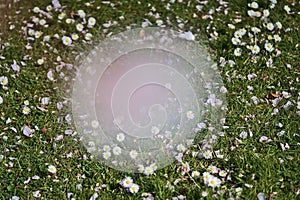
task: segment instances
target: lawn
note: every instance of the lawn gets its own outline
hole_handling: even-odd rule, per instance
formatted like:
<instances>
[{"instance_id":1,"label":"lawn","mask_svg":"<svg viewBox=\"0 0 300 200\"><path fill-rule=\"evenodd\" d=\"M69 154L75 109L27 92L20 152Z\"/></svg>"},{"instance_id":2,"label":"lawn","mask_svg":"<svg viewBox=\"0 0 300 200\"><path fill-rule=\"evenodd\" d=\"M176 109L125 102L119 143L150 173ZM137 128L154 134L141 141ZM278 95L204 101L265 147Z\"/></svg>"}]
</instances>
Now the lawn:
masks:
<instances>
[{"instance_id":1,"label":"lawn","mask_svg":"<svg viewBox=\"0 0 300 200\"><path fill-rule=\"evenodd\" d=\"M0 199L163 199L265 199L292 200L300 199L300 60L300 2L291 0L279 1L242 1L160 0L147 1L129 0L95 1L72 0L34 1L21 0L13 2L0 2L0 138ZM138 173L130 173L108 167L93 156L82 144L80 136L74 124L71 105L72 90L76 77L76 68L90 51L102 40L120 32L141 27L161 27L175 30L188 35L190 40L199 41L205 48L217 66L225 88L227 105L226 120L220 132L215 135L217 139L211 149L203 149L201 143L201 134L206 133L210 127L204 123L199 123L196 139L175 161L166 167L157 169L153 166Z\"/></svg>"}]
</instances>

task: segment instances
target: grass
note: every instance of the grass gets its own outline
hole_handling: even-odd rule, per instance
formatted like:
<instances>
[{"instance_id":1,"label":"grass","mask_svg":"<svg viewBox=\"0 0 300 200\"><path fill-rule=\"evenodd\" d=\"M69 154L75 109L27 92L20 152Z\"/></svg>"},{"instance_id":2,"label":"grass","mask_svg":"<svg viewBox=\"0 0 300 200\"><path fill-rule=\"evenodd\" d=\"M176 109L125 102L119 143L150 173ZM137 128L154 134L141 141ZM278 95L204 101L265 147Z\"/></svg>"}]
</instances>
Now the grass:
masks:
<instances>
[{"instance_id":1,"label":"grass","mask_svg":"<svg viewBox=\"0 0 300 200\"><path fill-rule=\"evenodd\" d=\"M230 0L228 6L221 5L216 1L210 1L205 4L189 1L171 3L167 1L154 1L150 3L134 1L112 1L108 3L97 1L88 5L83 1L61 1L67 17L59 23L57 17L60 12L52 11L53 19L46 19L49 28L34 25L34 29L43 31L42 37L29 42L21 29L36 15L31 9L36 6L44 10L51 1L23 1L15 3L5 20L7 24L16 26L13 30L2 29L0 37L1 50L0 75L8 77L8 84L0 89L0 95L3 99L0 109L1 116L0 125L0 174L0 199L9 199L16 195L22 199L35 199L39 197L45 199L68 199L68 195L78 199L90 199L92 195L97 194L99 199L142 199L142 192L149 192L157 199L171 199L183 195L187 199L257 199L258 193L264 193L267 199L299 199L300 186L299 177L300 150L299 121L299 109L296 103L300 101L300 68L299 46L300 36L298 31L300 19L298 1L279 1L271 11L268 20L274 23L279 20L284 28L280 30L268 31L263 25L263 21L255 17L248 17L247 12L249 2ZM178 30L178 24L183 23L182 31L191 31L205 44L218 65L224 84L228 90L227 97L228 111L226 117L226 128L214 147L212 159L192 156L192 152L200 151L197 145L190 148L182 160L190 165L191 172L182 175L181 170L183 166L180 162L175 162L169 166L156 171L154 175L130 174L111 169L93 159L81 144L77 136L66 135L64 130L74 130L74 125L65 118L70 112L70 95L74 71L64 68L57 73L56 66L63 64L56 58L60 56L63 62L75 64L81 61L77 56L89 49L110 32L117 33L129 26L133 28L138 27L147 19L156 27L156 12L166 26ZM97 19L96 26L88 31L94 35L93 42L82 42L82 35L73 48L65 46L60 39L53 38L48 42L41 43L43 36L57 34L61 36L76 32L75 26L65 23L66 18L72 18L71 13L83 8L88 17L92 16ZM230 41L238 28L246 28L248 34L253 26L259 27L262 31L255 37L261 50L258 54L253 54L242 45L242 56L234 56L235 45ZM203 182L203 177L191 178L192 171L206 172L212 165L228 172L220 187L212 188ZM264 49L265 37L278 33L282 39L278 44L270 40L282 54L276 56L276 50L268 52ZM138 193L133 194L120 185L120 181L127 176L132 177L134 182L140 186ZM35 130L32 137L26 137L22 132L22 128L26 125ZM25 100L29 100L30 113L26 116L22 112ZM271 3L266 1L257 1L260 6L258 10L269 7ZM241 41L254 45L254 41L245 34ZM56 166L56 174L49 174L47 164ZM21 71L13 71L11 66L15 59ZM40 100L44 97L50 97L49 105L43 105ZM288 14L283 8L287 4L295 14ZM114 26L106 28L101 24L116 21ZM268 137L272 142L259 142L262 136ZM46 77L50 69L53 73L53 82ZM273 67L267 67L265 62L273 58ZM45 61L41 66L35 62L43 56ZM248 132L248 137L244 139L239 135L243 131ZM272 102L280 97L284 98L273 107ZM259 98L259 104L254 104L252 100L253 96ZM235 30L228 29L228 23L236 25ZM213 8L220 8L220 12L208 13ZM292 104L288 109L283 107L289 100ZM58 111L56 103L61 103L64 107ZM255 78L248 80L248 74L256 74ZM197 10L196 5L203 5L202 11ZM55 140L58 135L63 135L63 140ZM82 19L74 16L75 24ZM216 151L224 156L220 158L216 156ZM236 188L242 188L242 192L237 194ZM288 92L291 97L284 97L284 92ZM279 114L272 115L276 107ZM277 136L280 131L285 131L282 136ZM203 197L203 191L208 193L207 197ZM243 19L237 24L234 19ZM29 44L32 50L24 48ZM234 61L234 65L229 64L229 60ZM210 14L213 18L205 19ZM71 152L72 157L65 156ZM286 146L284 151L280 145ZM250 131L254 134L250 138ZM22 66L21 61L27 65ZM224 14L225 9L229 14ZM38 176L37 180L32 178Z\"/></svg>"}]
</instances>

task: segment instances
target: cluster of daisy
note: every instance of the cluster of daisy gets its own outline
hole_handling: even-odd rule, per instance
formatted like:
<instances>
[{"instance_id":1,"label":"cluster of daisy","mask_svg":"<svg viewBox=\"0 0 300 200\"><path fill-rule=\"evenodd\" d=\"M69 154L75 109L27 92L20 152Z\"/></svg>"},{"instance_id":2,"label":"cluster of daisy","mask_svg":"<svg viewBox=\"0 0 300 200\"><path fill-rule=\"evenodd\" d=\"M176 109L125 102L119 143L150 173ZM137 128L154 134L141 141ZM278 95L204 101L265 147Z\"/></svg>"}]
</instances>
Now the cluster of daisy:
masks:
<instances>
[{"instance_id":1,"label":"cluster of daisy","mask_svg":"<svg viewBox=\"0 0 300 200\"><path fill-rule=\"evenodd\" d=\"M125 188L127 189L132 193L137 193L139 190L139 185L138 185L134 183L132 178L130 177L125 177L121 182L120 184Z\"/></svg>"},{"instance_id":2,"label":"cluster of daisy","mask_svg":"<svg viewBox=\"0 0 300 200\"><path fill-rule=\"evenodd\" d=\"M253 20L256 21L256 20L252 18L259 18L259 26L253 26L243 27L239 29L234 32L234 36L231 40L233 45L238 46L234 50L234 56L241 56L243 51L243 46L250 51L249 55L256 55L260 53L262 48L264 48L266 52L272 53L275 49L276 55L280 55L280 50L275 48L275 43L281 42L280 31L282 28L282 22L278 21L274 23L269 19L270 13L269 9L264 9L261 11L259 11L259 5L256 1L248 4L251 9L247 11L248 16ZM235 30L236 26L232 24L228 24L229 29ZM243 42L246 32L248 37ZM276 2L275 1L271 5L275 6ZM263 38L264 34L268 36ZM262 31L263 28L267 31Z\"/></svg>"}]
</instances>

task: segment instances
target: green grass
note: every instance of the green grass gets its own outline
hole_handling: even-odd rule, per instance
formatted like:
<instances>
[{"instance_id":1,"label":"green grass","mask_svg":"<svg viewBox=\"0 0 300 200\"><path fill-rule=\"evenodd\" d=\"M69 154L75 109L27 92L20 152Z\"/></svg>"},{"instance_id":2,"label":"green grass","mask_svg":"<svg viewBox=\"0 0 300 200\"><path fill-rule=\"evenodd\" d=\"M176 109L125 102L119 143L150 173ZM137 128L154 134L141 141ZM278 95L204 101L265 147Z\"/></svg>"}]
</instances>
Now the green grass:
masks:
<instances>
[{"instance_id":1,"label":"green grass","mask_svg":"<svg viewBox=\"0 0 300 200\"><path fill-rule=\"evenodd\" d=\"M300 36L298 31L300 19L299 10L300 4L295 1L278 1L274 9L270 9L268 20L273 22L280 21L284 27L280 30L269 31L262 26L263 21L257 18L250 18L247 14L247 1L238 1L230 0L227 7L222 6L220 11L212 14L214 20L202 18L212 9L220 6L217 1L210 1L204 5L202 11L196 10L197 1L189 1L170 3L170 10L165 9L169 1L154 1L150 4L136 1L114 1L114 6L97 1L90 6L86 6L84 1L65 1L61 2L67 17L59 23L57 19L58 12L52 11L53 19L46 19L49 28L38 27L43 33L42 37L29 43L21 30L34 14L31 9L36 6L44 10L52 1L34 1L18 2L10 11L10 16L5 19L7 23L15 25L14 30L1 30L0 44L6 46L0 49L0 55L4 57L0 62L0 76L8 77L7 87L0 88L0 95L3 99L0 109L0 155L4 156L0 164L0 199L9 199L13 196L17 196L21 199L35 199L33 192L39 190L43 199L68 199L68 193L72 193L75 199L89 199L95 192L99 195L98 199L142 199L142 192L149 192L157 199L171 199L183 194L188 199L227 199L231 196L235 199L257 199L257 194L263 192L270 199L299 199L300 183L299 179L300 147L300 125L297 104L300 100L300 65L299 46ZM180 173L181 164L177 162L157 171L154 175L130 174L111 169L91 158L79 141L78 137L64 134L67 129L75 130L73 124L66 122L65 117L70 111L70 103L65 97L70 98L74 71L63 68L60 72L56 72L56 66L60 64L56 59L59 55L64 63L78 64L81 60L75 58L90 49L108 34L121 32L128 26L134 28L139 27L146 18L155 26L156 17L148 15L151 9L154 14L158 13L166 26L178 30L178 23L184 23L183 31L192 31L201 42L205 44L218 65L224 84L228 90L227 97L228 110L226 117L227 128L214 146L214 151L219 150L224 157L218 159L215 154L212 159L193 157L191 152L200 150L197 145L189 150L184 156L183 161L188 163L192 171L206 172L211 164L223 170L228 170L228 176L219 188L212 189L204 184L202 177L194 179ZM76 13L78 9L83 9L88 17L92 16L98 19L95 27L89 30L94 36L92 44L85 44L79 39L72 48L65 47L59 39L52 39L48 42L52 48L40 43L43 36L57 33L61 36L76 32L75 26L66 24L64 20L71 17L72 12ZM244 45L242 55L238 57L234 55L235 46L231 42L235 30L230 30L226 24L235 24L236 30L243 27L249 32L251 27L256 26L262 29L256 38L261 49L260 53L253 56ZM272 44L282 52L278 57L274 51L270 53L266 52L263 39L277 32L283 41ZM118 183L126 176L132 177L134 182L140 186L139 192L133 195ZM279 111L277 115L272 115L274 108L271 101L276 92L281 96L283 91L291 93L289 99L284 98L276 107ZM23 135L21 128L25 125L38 128L31 139ZM27 116L22 113L25 99L30 102L31 111ZM48 173L46 163L56 166L58 172L53 175ZM20 67L20 72L13 71L11 65L15 59ZM110 21L117 23L104 31L102 24ZM261 10L271 4L266 1L257 1ZM283 8L287 4L296 14L288 15ZM41 105L42 97L50 97L50 105ZM259 142L263 135L273 140L269 143ZM249 44L254 44L246 34L241 40ZM274 68L267 67L266 62L272 56ZM47 79L47 73L52 68L54 81ZM45 57L45 63L40 66L36 64L37 59ZM248 136L245 140L239 136L242 131L248 131ZM247 80L247 75L255 73L257 77L251 80ZM243 188L242 193L236 197L235 188ZM256 106L251 99L255 95L260 101ZM57 102L64 102L62 110L56 108ZM282 107L289 101L293 104L287 110ZM280 144L288 144L290 148L283 151ZM215 30L218 34L217 39L211 39L211 35ZM221 56L228 62L223 66L220 61ZM54 140L59 135L65 135L61 141ZM25 48L28 43L33 47L30 51ZM235 61L235 66L228 65L229 60ZM238 24L233 21L237 18L243 19ZM208 197L202 197L203 190L208 193ZM278 137L277 133L284 130L284 135ZM62 72L66 75L62 79L58 74ZM71 158L64 157L71 152L73 153ZM254 90L248 91L247 86L252 86ZM36 175L40 176L38 180L31 179ZM76 23L82 19L74 17ZM43 106L46 112L37 108ZM254 134L249 137L249 129ZM166 187L170 183L174 189ZM176 179L180 180L177 184L173 184ZM24 183L30 176L31 181ZM18 133L13 132L12 127L16 129ZM223 14L226 8L228 15ZM27 66L21 65L22 60ZM278 123L284 124L279 128ZM288 69L287 64L293 66ZM82 188L78 190L78 183ZM58 52L53 52L54 47ZM10 118L10 123L5 123ZM14 13L18 10L19 14Z\"/></svg>"}]
</instances>

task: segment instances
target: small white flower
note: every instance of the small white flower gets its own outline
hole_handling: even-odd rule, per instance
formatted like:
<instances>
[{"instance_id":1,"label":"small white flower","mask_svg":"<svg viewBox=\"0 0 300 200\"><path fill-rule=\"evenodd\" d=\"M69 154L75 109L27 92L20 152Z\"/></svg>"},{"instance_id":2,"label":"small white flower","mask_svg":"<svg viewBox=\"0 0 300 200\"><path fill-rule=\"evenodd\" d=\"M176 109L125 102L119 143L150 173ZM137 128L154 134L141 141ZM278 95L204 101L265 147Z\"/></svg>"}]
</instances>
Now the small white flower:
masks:
<instances>
[{"instance_id":1,"label":"small white flower","mask_svg":"<svg viewBox=\"0 0 300 200\"><path fill-rule=\"evenodd\" d=\"M41 197L40 191L38 189L37 191L33 191L32 193L33 197L37 198Z\"/></svg>"},{"instance_id":2,"label":"small white flower","mask_svg":"<svg viewBox=\"0 0 300 200\"><path fill-rule=\"evenodd\" d=\"M87 40L91 40L93 36L91 33L86 33L85 36L86 41Z\"/></svg>"},{"instance_id":3,"label":"small white flower","mask_svg":"<svg viewBox=\"0 0 300 200\"><path fill-rule=\"evenodd\" d=\"M78 30L79 32L83 31L84 26L83 25L79 23L79 24L76 25L77 32Z\"/></svg>"},{"instance_id":4,"label":"small white flower","mask_svg":"<svg viewBox=\"0 0 300 200\"><path fill-rule=\"evenodd\" d=\"M232 43L235 45L239 45L241 42L241 40L237 38L233 37L235 38L232 38Z\"/></svg>"},{"instance_id":5,"label":"small white flower","mask_svg":"<svg viewBox=\"0 0 300 200\"><path fill-rule=\"evenodd\" d=\"M138 154L136 150L131 150L129 154L132 159L135 159L136 158Z\"/></svg>"},{"instance_id":6,"label":"small white flower","mask_svg":"<svg viewBox=\"0 0 300 200\"><path fill-rule=\"evenodd\" d=\"M265 17L265 18L269 16L270 14L269 10L268 9L264 9L266 10L263 10L263 17Z\"/></svg>"},{"instance_id":7,"label":"small white flower","mask_svg":"<svg viewBox=\"0 0 300 200\"><path fill-rule=\"evenodd\" d=\"M267 43L266 42L264 46L267 51L272 52L274 49L272 44L268 42Z\"/></svg>"},{"instance_id":8,"label":"small white flower","mask_svg":"<svg viewBox=\"0 0 300 200\"><path fill-rule=\"evenodd\" d=\"M281 41L281 37L277 34L276 34L272 37L274 37L275 42L280 42Z\"/></svg>"},{"instance_id":9,"label":"small white flower","mask_svg":"<svg viewBox=\"0 0 300 200\"><path fill-rule=\"evenodd\" d=\"M35 31L33 29L29 29L28 32L29 36L34 36L35 35Z\"/></svg>"},{"instance_id":10,"label":"small white flower","mask_svg":"<svg viewBox=\"0 0 300 200\"><path fill-rule=\"evenodd\" d=\"M35 38L40 38L41 37L43 33L40 31L36 31L35 34Z\"/></svg>"},{"instance_id":11,"label":"small white flower","mask_svg":"<svg viewBox=\"0 0 300 200\"><path fill-rule=\"evenodd\" d=\"M191 175L193 178L196 178L200 176L200 172L196 171L193 171Z\"/></svg>"},{"instance_id":12,"label":"small white flower","mask_svg":"<svg viewBox=\"0 0 300 200\"><path fill-rule=\"evenodd\" d=\"M0 83L3 87L4 86L8 84L8 78L5 76L1 76L0 79Z\"/></svg>"},{"instance_id":13,"label":"small white flower","mask_svg":"<svg viewBox=\"0 0 300 200\"><path fill-rule=\"evenodd\" d=\"M67 15L63 12L59 14L58 17L59 20L61 20Z\"/></svg>"},{"instance_id":14,"label":"small white flower","mask_svg":"<svg viewBox=\"0 0 300 200\"><path fill-rule=\"evenodd\" d=\"M212 175L208 172L204 172L202 176L203 176L204 183L207 184L208 182L208 181Z\"/></svg>"},{"instance_id":15,"label":"small white flower","mask_svg":"<svg viewBox=\"0 0 300 200\"><path fill-rule=\"evenodd\" d=\"M144 173L144 174L148 176L154 173L154 171L152 167L148 166L146 168L145 166Z\"/></svg>"},{"instance_id":16,"label":"small white flower","mask_svg":"<svg viewBox=\"0 0 300 200\"><path fill-rule=\"evenodd\" d=\"M3 99L0 95L0 104L4 103L3 102Z\"/></svg>"},{"instance_id":17,"label":"small white flower","mask_svg":"<svg viewBox=\"0 0 300 200\"><path fill-rule=\"evenodd\" d=\"M95 129L97 129L99 126L99 122L97 120L93 120L91 123L91 126Z\"/></svg>"},{"instance_id":18,"label":"small white flower","mask_svg":"<svg viewBox=\"0 0 300 200\"><path fill-rule=\"evenodd\" d=\"M71 38L67 36L63 36L62 39L64 45L69 46L72 44L72 39Z\"/></svg>"},{"instance_id":19,"label":"small white flower","mask_svg":"<svg viewBox=\"0 0 300 200\"><path fill-rule=\"evenodd\" d=\"M260 29L256 27L252 27L251 30L254 34L256 34L262 31Z\"/></svg>"},{"instance_id":20,"label":"small white flower","mask_svg":"<svg viewBox=\"0 0 300 200\"><path fill-rule=\"evenodd\" d=\"M259 7L257 3L258 2L251 2L253 3L247 5L250 7L256 9Z\"/></svg>"},{"instance_id":21,"label":"small white flower","mask_svg":"<svg viewBox=\"0 0 300 200\"><path fill-rule=\"evenodd\" d=\"M247 13L250 17L255 16L255 11L251 10L248 10Z\"/></svg>"},{"instance_id":22,"label":"small white flower","mask_svg":"<svg viewBox=\"0 0 300 200\"><path fill-rule=\"evenodd\" d=\"M124 141L125 137L126 136L122 133L117 134L117 138L116 136L118 142L120 142Z\"/></svg>"},{"instance_id":23,"label":"small white flower","mask_svg":"<svg viewBox=\"0 0 300 200\"><path fill-rule=\"evenodd\" d=\"M57 171L55 166L54 165L50 165L48 166L48 170L51 174L55 174Z\"/></svg>"},{"instance_id":24,"label":"small white flower","mask_svg":"<svg viewBox=\"0 0 300 200\"><path fill-rule=\"evenodd\" d=\"M33 10L34 13L39 13L40 12L40 8L38 7L34 7Z\"/></svg>"},{"instance_id":25,"label":"small white flower","mask_svg":"<svg viewBox=\"0 0 300 200\"><path fill-rule=\"evenodd\" d=\"M237 195L241 195L243 189L240 187L236 188L235 190L237 194Z\"/></svg>"},{"instance_id":26,"label":"small white flower","mask_svg":"<svg viewBox=\"0 0 300 200\"><path fill-rule=\"evenodd\" d=\"M120 147L116 146L113 148L113 154L116 155L120 155L122 151Z\"/></svg>"},{"instance_id":27,"label":"small white flower","mask_svg":"<svg viewBox=\"0 0 300 200\"><path fill-rule=\"evenodd\" d=\"M46 7L46 11L50 12L53 8L51 5L49 5Z\"/></svg>"},{"instance_id":28,"label":"small white flower","mask_svg":"<svg viewBox=\"0 0 300 200\"><path fill-rule=\"evenodd\" d=\"M228 24L228 28L231 29L235 29L235 26L232 24Z\"/></svg>"},{"instance_id":29,"label":"small white flower","mask_svg":"<svg viewBox=\"0 0 300 200\"><path fill-rule=\"evenodd\" d=\"M39 22L40 25L44 26L46 24L46 20L43 19L42 18Z\"/></svg>"},{"instance_id":30,"label":"small white flower","mask_svg":"<svg viewBox=\"0 0 300 200\"><path fill-rule=\"evenodd\" d=\"M213 174L219 173L218 172L218 168L215 166L210 165L208 168L209 171Z\"/></svg>"},{"instance_id":31,"label":"small white flower","mask_svg":"<svg viewBox=\"0 0 300 200\"><path fill-rule=\"evenodd\" d=\"M259 17L261 17L262 13L260 11L256 11L254 15L254 16Z\"/></svg>"},{"instance_id":32,"label":"small white flower","mask_svg":"<svg viewBox=\"0 0 300 200\"><path fill-rule=\"evenodd\" d=\"M26 115L30 113L30 108L28 106L24 106L23 108L23 112L22 110L23 114L25 114Z\"/></svg>"},{"instance_id":33,"label":"small white flower","mask_svg":"<svg viewBox=\"0 0 300 200\"><path fill-rule=\"evenodd\" d=\"M133 181L131 177L125 177L122 181L121 183L123 187L128 188L129 188L133 185Z\"/></svg>"},{"instance_id":34,"label":"small white flower","mask_svg":"<svg viewBox=\"0 0 300 200\"><path fill-rule=\"evenodd\" d=\"M90 17L88 20L88 26L91 27L95 25L96 23L96 19L94 17Z\"/></svg>"},{"instance_id":35,"label":"small white flower","mask_svg":"<svg viewBox=\"0 0 300 200\"><path fill-rule=\"evenodd\" d=\"M211 159L212 157L212 152L210 150L206 150L203 154L204 158L207 159Z\"/></svg>"},{"instance_id":36,"label":"small white flower","mask_svg":"<svg viewBox=\"0 0 300 200\"><path fill-rule=\"evenodd\" d=\"M183 144L179 144L177 147L177 151L182 152L183 152L187 149L186 148Z\"/></svg>"},{"instance_id":37,"label":"small white flower","mask_svg":"<svg viewBox=\"0 0 300 200\"><path fill-rule=\"evenodd\" d=\"M215 188L215 187L219 187L221 184L221 180L219 178L212 176L211 175L208 181L208 186Z\"/></svg>"},{"instance_id":38,"label":"small white flower","mask_svg":"<svg viewBox=\"0 0 300 200\"><path fill-rule=\"evenodd\" d=\"M84 18L86 15L86 13L82 10L78 10L78 12L77 12L80 17L80 18Z\"/></svg>"},{"instance_id":39,"label":"small white flower","mask_svg":"<svg viewBox=\"0 0 300 200\"><path fill-rule=\"evenodd\" d=\"M75 33L71 35L72 40L76 41L76 39L77 41L79 37L78 34Z\"/></svg>"},{"instance_id":40,"label":"small white flower","mask_svg":"<svg viewBox=\"0 0 300 200\"><path fill-rule=\"evenodd\" d=\"M274 27L273 23L270 22L269 24L268 22L266 26L268 30L272 31L274 28Z\"/></svg>"},{"instance_id":41,"label":"small white flower","mask_svg":"<svg viewBox=\"0 0 300 200\"><path fill-rule=\"evenodd\" d=\"M281 22L276 22L275 25L276 25L278 29L282 29L282 25Z\"/></svg>"},{"instance_id":42,"label":"small white flower","mask_svg":"<svg viewBox=\"0 0 300 200\"><path fill-rule=\"evenodd\" d=\"M137 193L139 190L139 186L136 184L132 184L130 188L129 189L130 192L133 193Z\"/></svg>"},{"instance_id":43,"label":"small white flower","mask_svg":"<svg viewBox=\"0 0 300 200\"><path fill-rule=\"evenodd\" d=\"M252 49L252 53L254 54L258 54L260 51L260 47L256 45L254 45Z\"/></svg>"},{"instance_id":44,"label":"small white flower","mask_svg":"<svg viewBox=\"0 0 300 200\"><path fill-rule=\"evenodd\" d=\"M236 30L238 31L235 31L234 36L236 38L242 38L242 32L241 34L240 30Z\"/></svg>"},{"instance_id":45,"label":"small white flower","mask_svg":"<svg viewBox=\"0 0 300 200\"><path fill-rule=\"evenodd\" d=\"M288 14L289 14L291 10L289 6L287 4L286 6L285 4L284 9L287 13Z\"/></svg>"},{"instance_id":46,"label":"small white flower","mask_svg":"<svg viewBox=\"0 0 300 200\"><path fill-rule=\"evenodd\" d=\"M242 50L240 48L236 48L234 51L234 55L237 56L241 56L241 54Z\"/></svg>"},{"instance_id":47,"label":"small white flower","mask_svg":"<svg viewBox=\"0 0 300 200\"><path fill-rule=\"evenodd\" d=\"M111 157L111 153L108 151L107 151L103 153L103 158L106 160Z\"/></svg>"},{"instance_id":48,"label":"small white flower","mask_svg":"<svg viewBox=\"0 0 300 200\"><path fill-rule=\"evenodd\" d=\"M224 177L228 174L227 173L225 170L221 170L219 173L219 176Z\"/></svg>"},{"instance_id":49,"label":"small white flower","mask_svg":"<svg viewBox=\"0 0 300 200\"><path fill-rule=\"evenodd\" d=\"M143 173L145 168L144 167L143 165L138 165L137 168L139 173Z\"/></svg>"},{"instance_id":50,"label":"small white flower","mask_svg":"<svg viewBox=\"0 0 300 200\"><path fill-rule=\"evenodd\" d=\"M37 64L40 65L44 64L44 59L42 58L37 60Z\"/></svg>"},{"instance_id":51,"label":"small white flower","mask_svg":"<svg viewBox=\"0 0 300 200\"><path fill-rule=\"evenodd\" d=\"M186 115L189 120L194 119L195 116L194 115L193 111L188 111L186 114Z\"/></svg>"},{"instance_id":52,"label":"small white flower","mask_svg":"<svg viewBox=\"0 0 300 200\"><path fill-rule=\"evenodd\" d=\"M103 151L110 151L111 149L109 145L104 145L103 147Z\"/></svg>"},{"instance_id":53,"label":"small white flower","mask_svg":"<svg viewBox=\"0 0 300 200\"><path fill-rule=\"evenodd\" d=\"M249 134L245 131L242 131L239 136L244 139L246 139L248 135Z\"/></svg>"},{"instance_id":54,"label":"small white flower","mask_svg":"<svg viewBox=\"0 0 300 200\"><path fill-rule=\"evenodd\" d=\"M66 21L67 24L70 24L74 22L73 19L69 18L67 18Z\"/></svg>"}]
</instances>

